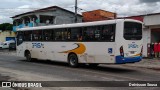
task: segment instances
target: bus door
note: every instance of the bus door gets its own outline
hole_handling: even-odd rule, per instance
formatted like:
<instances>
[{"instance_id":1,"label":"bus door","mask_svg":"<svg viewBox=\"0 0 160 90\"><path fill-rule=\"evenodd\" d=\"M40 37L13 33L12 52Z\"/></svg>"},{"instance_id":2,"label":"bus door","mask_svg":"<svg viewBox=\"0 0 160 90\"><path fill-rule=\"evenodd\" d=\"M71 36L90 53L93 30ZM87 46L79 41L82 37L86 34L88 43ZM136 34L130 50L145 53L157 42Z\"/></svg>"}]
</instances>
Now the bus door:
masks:
<instances>
[{"instance_id":1,"label":"bus door","mask_svg":"<svg viewBox=\"0 0 160 90\"><path fill-rule=\"evenodd\" d=\"M16 46L17 51L17 55L22 56L24 56L24 50L23 52L24 45L22 45L23 43L24 37L23 36L23 32L19 32L18 31L16 40L17 44L16 42L17 48Z\"/></svg>"}]
</instances>

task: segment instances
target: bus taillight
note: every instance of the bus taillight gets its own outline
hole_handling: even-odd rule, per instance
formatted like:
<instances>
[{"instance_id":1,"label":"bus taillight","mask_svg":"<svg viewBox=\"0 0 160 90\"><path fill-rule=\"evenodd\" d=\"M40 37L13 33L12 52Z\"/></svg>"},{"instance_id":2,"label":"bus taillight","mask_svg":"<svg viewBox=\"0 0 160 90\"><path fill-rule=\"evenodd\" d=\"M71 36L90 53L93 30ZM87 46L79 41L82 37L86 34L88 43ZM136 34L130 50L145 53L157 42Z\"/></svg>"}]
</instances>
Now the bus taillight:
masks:
<instances>
[{"instance_id":1,"label":"bus taillight","mask_svg":"<svg viewBox=\"0 0 160 90\"><path fill-rule=\"evenodd\" d=\"M124 56L123 45L122 47L121 45L120 50L120 54L123 58Z\"/></svg>"}]
</instances>

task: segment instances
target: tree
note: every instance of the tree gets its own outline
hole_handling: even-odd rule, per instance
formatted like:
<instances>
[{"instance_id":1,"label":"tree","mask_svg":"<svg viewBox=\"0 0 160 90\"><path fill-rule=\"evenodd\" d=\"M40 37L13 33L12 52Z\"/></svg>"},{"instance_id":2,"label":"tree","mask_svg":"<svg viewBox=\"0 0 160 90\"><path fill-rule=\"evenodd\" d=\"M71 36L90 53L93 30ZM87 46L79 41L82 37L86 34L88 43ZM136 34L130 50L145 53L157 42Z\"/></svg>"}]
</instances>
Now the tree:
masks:
<instances>
[{"instance_id":1,"label":"tree","mask_svg":"<svg viewBox=\"0 0 160 90\"><path fill-rule=\"evenodd\" d=\"M4 31L7 30L11 30L12 32L12 29L13 25L9 23L2 23L4 24L0 24L0 30Z\"/></svg>"}]
</instances>

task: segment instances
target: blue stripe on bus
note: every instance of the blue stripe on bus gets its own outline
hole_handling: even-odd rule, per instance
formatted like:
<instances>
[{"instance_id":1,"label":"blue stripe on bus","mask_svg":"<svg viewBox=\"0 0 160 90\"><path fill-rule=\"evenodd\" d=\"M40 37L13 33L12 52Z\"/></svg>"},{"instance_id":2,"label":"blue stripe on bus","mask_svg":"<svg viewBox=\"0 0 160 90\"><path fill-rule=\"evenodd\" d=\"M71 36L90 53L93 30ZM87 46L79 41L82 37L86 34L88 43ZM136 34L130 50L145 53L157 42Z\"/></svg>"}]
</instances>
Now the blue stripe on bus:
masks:
<instances>
[{"instance_id":1,"label":"blue stripe on bus","mask_svg":"<svg viewBox=\"0 0 160 90\"><path fill-rule=\"evenodd\" d=\"M116 56L116 64L120 64L131 63L138 62L142 60L142 57L141 56L133 57L128 57Z\"/></svg>"}]
</instances>

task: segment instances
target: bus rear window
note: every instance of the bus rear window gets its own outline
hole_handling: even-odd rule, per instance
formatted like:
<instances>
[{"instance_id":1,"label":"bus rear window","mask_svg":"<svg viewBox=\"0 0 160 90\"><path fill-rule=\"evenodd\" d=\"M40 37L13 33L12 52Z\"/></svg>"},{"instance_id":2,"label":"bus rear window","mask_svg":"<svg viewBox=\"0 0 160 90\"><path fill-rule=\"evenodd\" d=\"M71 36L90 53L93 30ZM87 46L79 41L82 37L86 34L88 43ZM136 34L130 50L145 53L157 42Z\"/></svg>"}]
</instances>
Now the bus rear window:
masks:
<instances>
[{"instance_id":1,"label":"bus rear window","mask_svg":"<svg viewBox=\"0 0 160 90\"><path fill-rule=\"evenodd\" d=\"M142 24L141 23L131 22L125 22L124 25L124 38L127 40L141 40L142 38Z\"/></svg>"}]
</instances>

